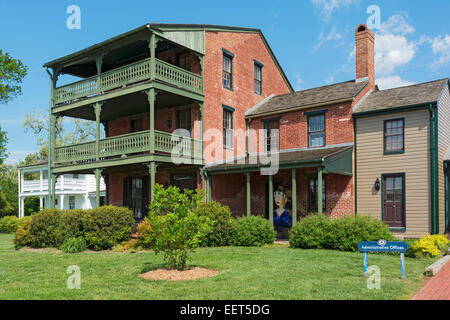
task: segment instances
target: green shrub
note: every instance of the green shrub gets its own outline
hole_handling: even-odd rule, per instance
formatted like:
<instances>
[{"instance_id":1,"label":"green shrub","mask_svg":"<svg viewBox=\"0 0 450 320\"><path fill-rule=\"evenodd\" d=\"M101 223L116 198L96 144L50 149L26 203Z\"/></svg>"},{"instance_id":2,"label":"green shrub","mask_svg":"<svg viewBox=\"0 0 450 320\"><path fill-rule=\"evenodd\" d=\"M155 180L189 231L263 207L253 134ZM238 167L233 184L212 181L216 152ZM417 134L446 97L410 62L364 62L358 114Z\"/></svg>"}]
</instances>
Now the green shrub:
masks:
<instances>
[{"instance_id":1,"label":"green shrub","mask_svg":"<svg viewBox=\"0 0 450 320\"><path fill-rule=\"evenodd\" d=\"M29 234L32 218L31 216L28 216L21 219L22 220L21 224L18 228L15 233L14 242L16 248L25 247L31 246L31 238Z\"/></svg>"},{"instance_id":2,"label":"green shrub","mask_svg":"<svg viewBox=\"0 0 450 320\"><path fill-rule=\"evenodd\" d=\"M59 248L62 243L64 239L63 234L60 227L60 221L63 211L56 209L45 209L32 216L29 232L30 242L30 246L34 248L39 248L54 247Z\"/></svg>"},{"instance_id":3,"label":"green shrub","mask_svg":"<svg viewBox=\"0 0 450 320\"><path fill-rule=\"evenodd\" d=\"M317 248L330 248L329 239L330 229L332 223L330 219L326 216L311 215L302 219L291 229L290 234L290 246L293 248L314 249Z\"/></svg>"},{"instance_id":4,"label":"green shrub","mask_svg":"<svg viewBox=\"0 0 450 320\"><path fill-rule=\"evenodd\" d=\"M412 257L418 258L431 257L435 257L441 255L445 255L447 252L449 244L449 240L443 235L430 235L428 234L417 240L413 242L409 249L408 255Z\"/></svg>"},{"instance_id":5,"label":"green shrub","mask_svg":"<svg viewBox=\"0 0 450 320\"><path fill-rule=\"evenodd\" d=\"M130 209L121 207L107 206L98 208L85 211L87 212L82 216L83 223L82 228L86 242L89 248L95 250L103 250L110 249L114 246L130 238L135 222L133 213ZM75 213L73 218L78 221L79 216ZM72 232L77 229L74 227Z\"/></svg>"},{"instance_id":6,"label":"green shrub","mask_svg":"<svg viewBox=\"0 0 450 320\"><path fill-rule=\"evenodd\" d=\"M180 270L184 270L187 262L191 257L191 253L197 248L211 230L211 223L208 217L198 215L193 212L202 200L203 196L203 191L198 193L191 191L187 191L181 192L177 187L171 186L166 189L157 184L153 190L154 194L153 200L150 207L149 217L144 220L139 227L138 235L139 243L148 248L153 249L156 254L163 253L165 261L173 268Z\"/></svg>"},{"instance_id":7,"label":"green shrub","mask_svg":"<svg viewBox=\"0 0 450 320\"><path fill-rule=\"evenodd\" d=\"M209 218L212 224L212 229L206 236L204 240L201 245L203 246L214 247L224 246L228 245L232 221L233 221L229 207L225 206L213 201L205 203L200 203L194 212L195 214Z\"/></svg>"},{"instance_id":8,"label":"green shrub","mask_svg":"<svg viewBox=\"0 0 450 320\"><path fill-rule=\"evenodd\" d=\"M87 210L77 209L73 210L66 211L61 215L60 219L60 223L58 231L62 233L64 238L65 239L83 237L85 232L84 227L84 221L86 218Z\"/></svg>"},{"instance_id":9,"label":"green shrub","mask_svg":"<svg viewBox=\"0 0 450 320\"><path fill-rule=\"evenodd\" d=\"M13 233L17 230L21 223L21 219L15 216L6 216L0 219L0 230L2 233L9 234Z\"/></svg>"},{"instance_id":10,"label":"green shrub","mask_svg":"<svg viewBox=\"0 0 450 320\"><path fill-rule=\"evenodd\" d=\"M344 251L358 251L357 245L363 241L377 241L381 239L389 241L395 241L396 239L390 231L388 226L378 219L364 216L350 216L333 220L330 229L328 240L331 245L331 249L334 249Z\"/></svg>"},{"instance_id":11,"label":"green shrub","mask_svg":"<svg viewBox=\"0 0 450 320\"><path fill-rule=\"evenodd\" d=\"M137 234L136 245L143 248L144 249L149 249L153 248L154 244L154 240L155 238L152 234L153 232L152 225L150 225L150 220L146 218L137 226Z\"/></svg>"},{"instance_id":12,"label":"green shrub","mask_svg":"<svg viewBox=\"0 0 450 320\"><path fill-rule=\"evenodd\" d=\"M261 246L267 244L271 244L275 241L276 233L273 226L269 222L268 220L258 216L251 216L247 217L243 217L235 219L232 223L231 228L230 244L236 246Z\"/></svg>"},{"instance_id":13,"label":"green shrub","mask_svg":"<svg viewBox=\"0 0 450 320\"><path fill-rule=\"evenodd\" d=\"M78 253L83 251L87 249L87 245L86 242L83 237L79 237L75 238L68 238L62 243L61 248L62 252L68 254Z\"/></svg>"}]
</instances>

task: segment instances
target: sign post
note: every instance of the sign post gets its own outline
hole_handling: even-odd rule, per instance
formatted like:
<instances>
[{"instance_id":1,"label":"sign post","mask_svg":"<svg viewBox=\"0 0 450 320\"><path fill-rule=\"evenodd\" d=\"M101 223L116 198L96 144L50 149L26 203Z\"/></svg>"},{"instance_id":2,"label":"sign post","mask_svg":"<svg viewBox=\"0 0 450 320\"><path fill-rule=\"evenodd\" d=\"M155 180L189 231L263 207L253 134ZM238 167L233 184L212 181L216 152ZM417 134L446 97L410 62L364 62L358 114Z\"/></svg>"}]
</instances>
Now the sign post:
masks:
<instances>
[{"instance_id":1,"label":"sign post","mask_svg":"<svg viewBox=\"0 0 450 320\"><path fill-rule=\"evenodd\" d=\"M368 276L368 252L396 252L400 253L401 271L401 277L404 279L406 275L405 272L405 258L404 254L408 248L408 245L404 242L388 242L385 240L380 240L376 242L359 242L358 248L363 254L363 264L364 272L365 276Z\"/></svg>"}]
</instances>

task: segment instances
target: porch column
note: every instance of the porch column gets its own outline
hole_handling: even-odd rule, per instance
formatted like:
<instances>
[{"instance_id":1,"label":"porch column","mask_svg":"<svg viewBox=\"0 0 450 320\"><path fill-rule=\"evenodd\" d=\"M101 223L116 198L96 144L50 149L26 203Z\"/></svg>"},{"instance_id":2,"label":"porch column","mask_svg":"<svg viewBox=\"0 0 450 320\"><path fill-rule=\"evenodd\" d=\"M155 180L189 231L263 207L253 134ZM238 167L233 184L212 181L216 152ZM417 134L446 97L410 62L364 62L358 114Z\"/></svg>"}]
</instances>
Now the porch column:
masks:
<instances>
[{"instance_id":1,"label":"porch column","mask_svg":"<svg viewBox=\"0 0 450 320\"><path fill-rule=\"evenodd\" d=\"M96 119L96 160L99 161L100 157L100 117L103 103L95 103L94 106L93 106Z\"/></svg>"},{"instance_id":2,"label":"porch column","mask_svg":"<svg viewBox=\"0 0 450 320\"><path fill-rule=\"evenodd\" d=\"M20 200L20 210L19 217L22 218L24 217L24 197L21 197Z\"/></svg>"},{"instance_id":3,"label":"porch column","mask_svg":"<svg viewBox=\"0 0 450 320\"><path fill-rule=\"evenodd\" d=\"M273 181L273 176L271 175L269 175L269 221L272 226L273 226L273 218L274 206Z\"/></svg>"},{"instance_id":4,"label":"porch column","mask_svg":"<svg viewBox=\"0 0 450 320\"><path fill-rule=\"evenodd\" d=\"M155 161L153 161L147 164L147 165L149 169L150 183L151 201L153 200L154 194L154 187L156 183L156 177L157 165Z\"/></svg>"},{"instance_id":5,"label":"porch column","mask_svg":"<svg viewBox=\"0 0 450 320\"><path fill-rule=\"evenodd\" d=\"M105 186L105 202L104 200L105 205L108 205L109 203L108 199L109 195L108 188L108 175L104 174L102 174L103 179Z\"/></svg>"},{"instance_id":6,"label":"porch column","mask_svg":"<svg viewBox=\"0 0 450 320\"><path fill-rule=\"evenodd\" d=\"M50 208L55 208L56 194L56 185L58 177L59 176L55 174L51 174L51 195Z\"/></svg>"},{"instance_id":7,"label":"porch column","mask_svg":"<svg viewBox=\"0 0 450 320\"><path fill-rule=\"evenodd\" d=\"M247 215L248 217L251 216L251 174L252 173L248 172L246 174L247 181L246 188L246 197L247 211Z\"/></svg>"},{"instance_id":8,"label":"porch column","mask_svg":"<svg viewBox=\"0 0 450 320\"><path fill-rule=\"evenodd\" d=\"M40 205L39 203L40 209L43 209L43 198L41 195L39 198Z\"/></svg>"},{"instance_id":9,"label":"porch column","mask_svg":"<svg viewBox=\"0 0 450 320\"><path fill-rule=\"evenodd\" d=\"M64 210L64 198L65 198L64 194L61 194L60 197L60 210Z\"/></svg>"},{"instance_id":10,"label":"porch column","mask_svg":"<svg viewBox=\"0 0 450 320\"><path fill-rule=\"evenodd\" d=\"M201 126L201 151L202 159L204 159L204 103L202 102L200 103L199 104L200 108Z\"/></svg>"},{"instance_id":11,"label":"porch column","mask_svg":"<svg viewBox=\"0 0 450 320\"><path fill-rule=\"evenodd\" d=\"M97 77L97 90L100 92L102 92L101 87L101 78L102 70L103 58L103 54L100 54L96 56Z\"/></svg>"},{"instance_id":12,"label":"porch column","mask_svg":"<svg viewBox=\"0 0 450 320\"><path fill-rule=\"evenodd\" d=\"M295 226L297 221L297 197L296 178L296 168L292 169L291 178L292 176L292 225Z\"/></svg>"},{"instance_id":13,"label":"porch column","mask_svg":"<svg viewBox=\"0 0 450 320\"><path fill-rule=\"evenodd\" d=\"M96 206L97 208L100 207L100 184L101 174L103 170L101 169L95 169L96 187Z\"/></svg>"},{"instance_id":14,"label":"porch column","mask_svg":"<svg viewBox=\"0 0 450 320\"><path fill-rule=\"evenodd\" d=\"M323 167L318 167L318 187L317 185L318 190L317 194L318 198L317 200L318 208L318 214L321 215L323 214L323 194L322 190L323 186L322 179L323 181Z\"/></svg>"},{"instance_id":15,"label":"porch column","mask_svg":"<svg viewBox=\"0 0 450 320\"><path fill-rule=\"evenodd\" d=\"M150 58L150 68L151 80L154 80L156 76L156 51L157 41L156 36L154 32L152 32L150 38L149 42Z\"/></svg>"},{"instance_id":16,"label":"porch column","mask_svg":"<svg viewBox=\"0 0 450 320\"><path fill-rule=\"evenodd\" d=\"M155 149L155 126L154 122L155 116L155 107L156 93L154 88L150 88L146 93L148 97L149 106L150 108L149 113L150 115L149 124L150 134L149 132L150 153L154 155Z\"/></svg>"},{"instance_id":17,"label":"porch column","mask_svg":"<svg viewBox=\"0 0 450 320\"><path fill-rule=\"evenodd\" d=\"M40 192L44 191L43 190L43 170L40 170Z\"/></svg>"}]
</instances>

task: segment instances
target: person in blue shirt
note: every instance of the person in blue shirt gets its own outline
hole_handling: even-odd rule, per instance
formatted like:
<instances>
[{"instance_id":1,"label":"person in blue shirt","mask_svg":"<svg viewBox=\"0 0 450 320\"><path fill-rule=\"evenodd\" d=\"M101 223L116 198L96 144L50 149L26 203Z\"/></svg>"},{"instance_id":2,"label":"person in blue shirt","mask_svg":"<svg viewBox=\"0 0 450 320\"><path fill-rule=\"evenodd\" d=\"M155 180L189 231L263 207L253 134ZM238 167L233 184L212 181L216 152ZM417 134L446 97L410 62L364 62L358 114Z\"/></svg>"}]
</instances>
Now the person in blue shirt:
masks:
<instances>
[{"instance_id":1,"label":"person in blue shirt","mask_svg":"<svg viewBox=\"0 0 450 320\"><path fill-rule=\"evenodd\" d=\"M291 228L292 226L292 217L289 211L284 207L287 201L287 197L284 192L280 191L275 191L274 194L274 199L277 209L275 209L274 214L274 226L278 229Z\"/></svg>"}]
</instances>

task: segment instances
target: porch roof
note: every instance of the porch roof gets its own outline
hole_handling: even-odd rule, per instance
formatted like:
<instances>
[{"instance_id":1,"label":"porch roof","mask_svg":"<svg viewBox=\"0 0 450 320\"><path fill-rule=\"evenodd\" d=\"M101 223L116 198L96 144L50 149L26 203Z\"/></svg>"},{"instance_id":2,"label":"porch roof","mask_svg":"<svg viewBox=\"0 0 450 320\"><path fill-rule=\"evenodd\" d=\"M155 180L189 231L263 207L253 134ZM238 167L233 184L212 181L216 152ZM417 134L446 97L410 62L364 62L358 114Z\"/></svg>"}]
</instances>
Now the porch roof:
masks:
<instances>
[{"instance_id":1,"label":"porch roof","mask_svg":"<svg viewBox=\"0 0 450 320\"><path fill-rule=\"evenodd\" d=\"M269 161L278 161L278 169L289 169L305 167L324 167L324 173L334 173L344 175L352 175L352 156L353 146L346 145L346 146L327 147L311 149L291 150L282 151L276 154L269 155L267 154L252 154L248 156L231 160L224 163L208 166L205 169L208 174L226 174L258 171L263 168L268 169L272 166Z\"/></svg>"}]
</instances>

